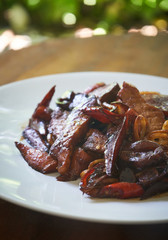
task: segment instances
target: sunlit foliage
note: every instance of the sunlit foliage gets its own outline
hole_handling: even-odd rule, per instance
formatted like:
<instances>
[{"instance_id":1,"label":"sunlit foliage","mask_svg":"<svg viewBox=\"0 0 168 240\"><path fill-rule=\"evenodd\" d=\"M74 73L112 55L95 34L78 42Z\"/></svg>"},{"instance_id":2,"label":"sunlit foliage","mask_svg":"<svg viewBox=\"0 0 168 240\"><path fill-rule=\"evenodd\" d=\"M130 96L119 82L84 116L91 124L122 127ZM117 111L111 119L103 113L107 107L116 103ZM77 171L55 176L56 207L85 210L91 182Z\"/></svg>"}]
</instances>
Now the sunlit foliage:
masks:
<instances>
[{"instance_id":1,"label":"sunlit foliage","mask_svg":"<svg viewBox=\"0 0 168 240\"><path fill-rule=\"evenodd\" d=\"M93 30L98 29L102 33L113 33L119 34L129 30L131 28L141 28L145 25L155 25L158 29L167 30L168 20L168 0L0 0L0 28L10 28L16 33L23 33L33 29L45 34L56 36L72 33L82 28L88 28Z\"/></svg>"}]
</instances>

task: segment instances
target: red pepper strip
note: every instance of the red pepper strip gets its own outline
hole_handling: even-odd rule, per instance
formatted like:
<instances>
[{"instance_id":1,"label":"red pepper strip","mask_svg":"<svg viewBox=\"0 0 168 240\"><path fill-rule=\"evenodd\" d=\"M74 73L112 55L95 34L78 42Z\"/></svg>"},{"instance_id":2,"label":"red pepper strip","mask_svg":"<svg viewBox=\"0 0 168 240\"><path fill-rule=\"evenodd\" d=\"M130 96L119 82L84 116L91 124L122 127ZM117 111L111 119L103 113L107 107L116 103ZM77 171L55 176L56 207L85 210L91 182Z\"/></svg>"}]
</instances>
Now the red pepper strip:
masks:
<instances>
[{"instance_id":1,"label":"red pepper strip","mask_svg":"<svg viewBox=\"0 0 168 240\"><path fill-rule=\"evenodd\" d=\"M86 175L85 173L81 180L80 186L82 189L87 187L88 180L91 174L92 174L96 171L94 170L96 169L93 168L89 169L86 173Z\"/></svg>"},{"instance_id":2,"label":"red pepper strip","mask_svg":"<svg viewBox=\"0 0 168 240\"><path fill-rule=\"evenodd\" d=\"M37 105L40 106L44 106L48 107L53 96L55 92L55 86L53 86L45 96L42 101Z\"/></svg>"},{"instance_id":3,"label":"red pepper strip","mask_svg":"<svg viewBox=\"0 0 168 240\"><path fill-rule=\"evenodd\" d=\"M32 168L38 171L43 173L47 173L56 172L57 162L58 161L53 160L53 158L46 152L41 152L41 151L28 146L23 144L24 143L15 142L15 144L18 149L25 160Z\"/></svg>"},{"instance_id":4,"label":"red pepper strip","mask_svg":"<svg viewBox=\"0 0 168 240\"><path fill-rule=\"evenodd\" d=\"M118 120L123 118L124 115L122 114L117 114L113 112L109 111L109 110L102 107L88 107L83 110L84 113L103 123L107 123L107 124L118 121Z\"/></svg>"},{"instance_id":5,"label":"red pepper strip","mask_svg":"<svg viewBox=\"0 0 168 240\"><path fill-rule=\"evenodd\" d=\"M96 173L96 169L94 168L92 168L88 170L84 175L81 180L80 185L80 190L84 193L85 193L90 196L95 197L99 196L98 195L99 190L100 192L100 186L98 187L93 185L97 183L97 179L95 179L94 178ZM105 175L103 176L101 176L98 180L100 179L101 182L101 179L105 177ZM88 185L92 184L91 185L91 186ZM92 178L93 176L93 180Z\"/></svg>"},{"instance_id":6,"label":"red pepper strip","mask_svg":"<svg viewBox=\"0 0 168 240\"><path fill-rule=\"evenodd\" d=\"M45 96L41 102L39 103L32 116L33 119L40 119L45 121L49 121L50 119L50 115L51 113L48 107L49 107L50 102L55 92L55 86L53 86L50 90Z\"/></svg>"},{"instance_id":7,"label":"red pepper strip","mask_svg":"<svg viewBox=\"0 0 168 240\"><path fill-rule=\"evenodd\" d=\"M32 117L35 119L39 119L44 121L48 121L46 122L50 121L51 117L51 111L48 107L42 106L38 106L35 111Z\"/></svg>"},{"instance_id":8,"label":"red pepper strip","mask_svg":"<svg viewBox=\"0 0 168 240\"><path fill-rule=\"evenodd\" d=\"M141 197L144 192L143 187L135 183L122 182L118 182L116 183L110 184L103 187L98 194L97 198L98 197L103 197L107 198L108 197L124 199L132 198L137 197Z\"/></svg>"},{"instance_id":9,"label":"red pepper strip","mask_svg":"<svg viewBox=\"0 0 168 240\"><path fill-rule=\"evenodd\" d=\"M88 94L101 87L105 86L105 83L101 82L100 82L98 83L97 83L92 86L91 86L84 91L85 94Z\"/></svg>"},{"instance_id":10,"label":"red pepper strip","mask_svg":"<svg viewBox=\"0 0 168 240\"><path fill-rule=\"evenodd\" d=\"M118 125L118 126L115 132L109 137L106 147L105 154L105 158L106 174L110 176L115 170L115 165L117 157L119 153L120 148L125 137L130 127L132 122L134 121L136 116L137 116L136 112L132 109L128 109L123 120L122 124Z\"/></svg>"}]
</instances>

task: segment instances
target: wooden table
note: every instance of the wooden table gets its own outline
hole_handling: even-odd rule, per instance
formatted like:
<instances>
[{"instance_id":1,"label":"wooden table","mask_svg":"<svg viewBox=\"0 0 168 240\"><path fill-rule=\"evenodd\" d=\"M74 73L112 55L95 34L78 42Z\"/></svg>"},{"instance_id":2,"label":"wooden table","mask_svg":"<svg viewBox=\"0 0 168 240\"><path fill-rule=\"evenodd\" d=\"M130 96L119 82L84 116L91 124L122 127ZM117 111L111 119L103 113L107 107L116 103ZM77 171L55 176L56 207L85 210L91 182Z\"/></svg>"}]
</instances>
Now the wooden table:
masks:
<instances>
[{"instance_id":1,"label":"wooden table","mask_svg":"<svg viewBox=\"0 0 168 240\"><path fill-rule=\"evenodd\" d=\"M42 75L67 72L88 71L105 71L128 72L148 74L166 77L168 77L168 34L162 34L155 37L147 37L137 34L128 34L123 36L112 36L110 35L85 39L76 39L72 38L68 39L55 39L44 42L19 51L9 51L1 55L0 56L0 84L3 84L23 79Z\"/></svg>"},{"instance_id":2,"label":"wooden table","mask_svg":"<svg viewBox=\"0 0 168 240\"><path fill-rule=\"evenodd\" d=\"M0 55L0 85L36 76L57 73L87 71L107 71L128 72L150 74L159 76L168 77L168 34L161 34L155 37L147 37L137 34L128 34L123 36L104 36L85 39L53 39L15 52L11 50ZM94 223L74 220L51 216L20 207L0 199L0 238L4 240L10 239L14 240L27 239L35 240L48 239L72 240L110 239L123 240L158 239L167 239L168 235L168 223L156 224L136 225L108 224Z\"/></svg>"}]
</instances>

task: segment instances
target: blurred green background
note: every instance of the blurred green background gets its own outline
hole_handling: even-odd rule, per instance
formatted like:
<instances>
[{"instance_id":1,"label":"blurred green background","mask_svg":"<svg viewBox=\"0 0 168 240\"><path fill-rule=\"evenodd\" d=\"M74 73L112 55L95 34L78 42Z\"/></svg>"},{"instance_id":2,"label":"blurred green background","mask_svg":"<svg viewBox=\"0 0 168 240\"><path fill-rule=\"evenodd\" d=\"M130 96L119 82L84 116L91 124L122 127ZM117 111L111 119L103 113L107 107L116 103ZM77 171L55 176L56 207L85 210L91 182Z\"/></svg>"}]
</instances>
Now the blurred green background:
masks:
<instances>
[{"instance_id":1,"label":"blurred green background","mask_svg":"<svg viewBox=\"0 0 168 240\"><path fill-rule=\"evenodd\" d=\"M155 31L167 31L168 27L168 0L0 0L0 35L7 29L12 30L14 34L25 34L29 36L33 42L39 41L51 37L60 37L73 36L86 37L94 35L107 34L113 34L118 35L123 34L133 29L141 29L146 25L154 26ZM82 29L87 31L83 31L83 35L79 34Z\"/></svg>"}]
</instances>

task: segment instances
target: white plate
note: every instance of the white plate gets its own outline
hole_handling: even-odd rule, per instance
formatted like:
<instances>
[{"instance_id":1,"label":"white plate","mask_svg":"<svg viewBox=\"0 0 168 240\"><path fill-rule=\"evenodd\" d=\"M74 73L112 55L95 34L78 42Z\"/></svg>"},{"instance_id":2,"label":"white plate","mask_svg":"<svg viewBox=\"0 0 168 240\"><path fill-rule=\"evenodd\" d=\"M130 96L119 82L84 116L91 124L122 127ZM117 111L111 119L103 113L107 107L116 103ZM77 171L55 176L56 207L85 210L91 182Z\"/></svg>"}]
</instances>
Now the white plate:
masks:
<instances>
[{"instance_id":1,"label":"white plate","mask_svg":"<svg viewBox=\"0 0 168 240\"><path fill-rule=\"evenodd\" d=\"M33 78L6 85L0 87L0 194L2 198L15 204L42 212L54 215L75 219L91 221L114 223L145 223L168 222L168 194L166 194L143 201L134 199L130 200L104 199L92 199L82 194L78 186L79 181L71 182L59 182L55 179L56 174L48 175L44 175L37 172L27 165L20 155L14 144L15 140L20 140L21 132L23 128L27 123L29 118L37 105L52 86L56 84L56 91L51 106L54 107L54 100L62 94L66 90L81 91L94 83L102 81L107 83L112 82L117 82L121 84L124 81L132 83L141 90L158 91L164 94L168 94L168 79L164 78L137 74L101 72L87 72L83 73L73 73L52 75Z\"/></svg>"}]
</instances>

